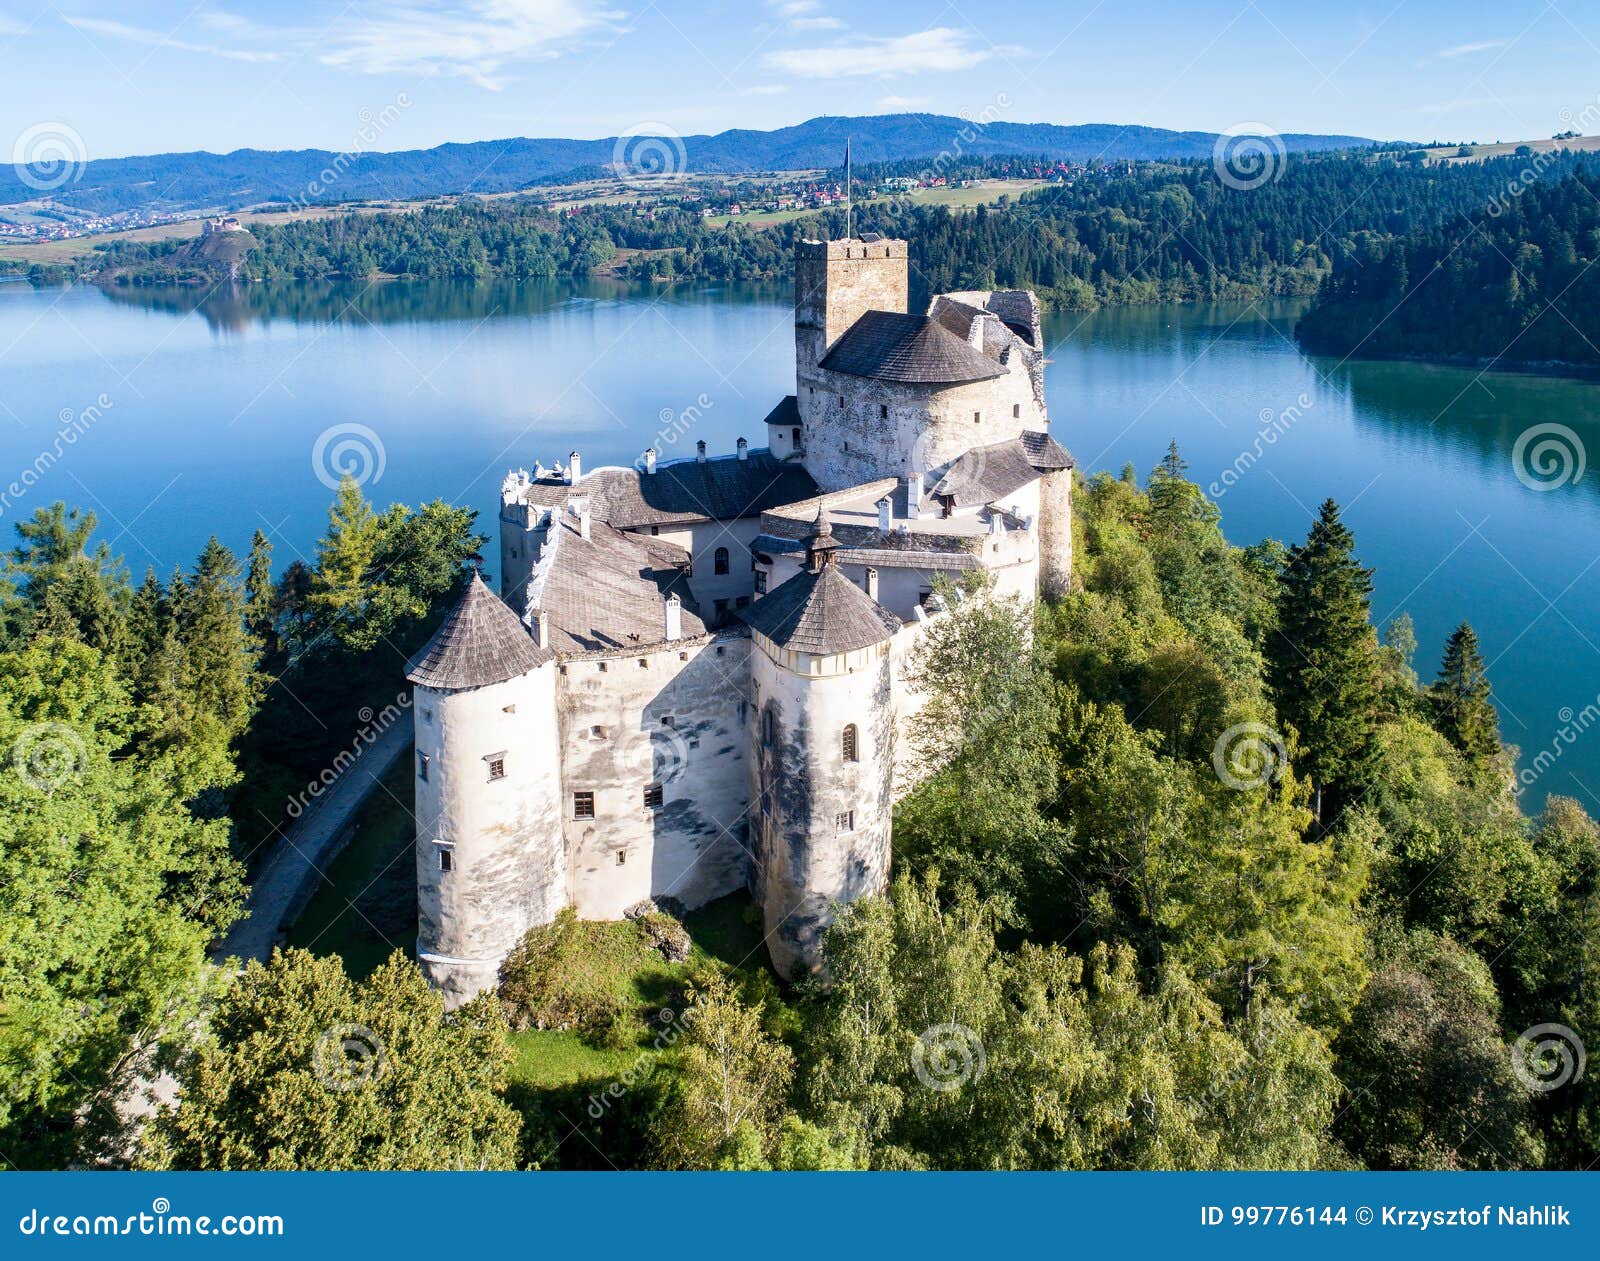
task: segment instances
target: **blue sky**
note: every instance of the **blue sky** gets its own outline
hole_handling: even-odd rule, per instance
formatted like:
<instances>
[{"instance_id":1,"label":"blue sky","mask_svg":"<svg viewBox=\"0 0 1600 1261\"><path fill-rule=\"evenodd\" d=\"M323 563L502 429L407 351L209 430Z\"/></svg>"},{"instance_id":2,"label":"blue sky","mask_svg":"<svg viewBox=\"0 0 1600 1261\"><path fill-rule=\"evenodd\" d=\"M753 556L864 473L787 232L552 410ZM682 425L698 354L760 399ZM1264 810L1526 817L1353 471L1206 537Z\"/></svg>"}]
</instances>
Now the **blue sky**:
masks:
<instances>
[{"instance_id":1,"label":"blue sky","mask_svg":"<svg viewBox=\"0 0 1600 1261\"><path fill-rule=\"evenodd\" d=\"M1406 0L1167 2L1136 0L873 1L812 0L406 0L383 4L334 0L177 0L0 0L0 148L39 123L64 123L80 136L90 158L201 148L411 148L516 135L594 137L663 126L682 134L787 125L820 114L921 110L1029 122L1114 122L1221 131L1236 124L1392 138L1505 140L1552 135L1600 97L1600 1ZM390 118L375 140L356 140L373 117Z\"/></svg>"}]
</instances>

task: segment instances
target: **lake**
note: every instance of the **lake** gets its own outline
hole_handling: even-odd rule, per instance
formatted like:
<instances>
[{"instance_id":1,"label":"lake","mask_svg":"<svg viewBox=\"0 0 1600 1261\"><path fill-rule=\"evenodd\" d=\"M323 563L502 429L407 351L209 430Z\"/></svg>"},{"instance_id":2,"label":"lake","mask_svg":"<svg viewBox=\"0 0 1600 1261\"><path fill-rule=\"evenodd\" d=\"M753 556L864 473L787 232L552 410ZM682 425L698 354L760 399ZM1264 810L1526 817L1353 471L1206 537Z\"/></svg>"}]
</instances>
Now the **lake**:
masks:
<instances>
[{"instance_id":1,"label":"lake","mask_svg":"<svg viewBox=\"0 0 1600 1261\"><path fill-rule=\"evenodd\" d=\"M793 386L792 306L783 290L720 286L647 293L614 285L397 283L256 288L198 305L194 294L0 285L0 487L45 462L30 484L0 498L0 529L57 499L92 510L135 576L188 564L210 533L241 552L257 527L273 539L277 564L313 552L339 466L369 473L368 493L381 504L442 498L476 508L491 534L504 470L582 452L585 467L632 462L652 442L674 459L704 439L713 453L731 452L739 435L764 444L763 417ZM1600 734L1587 734L1600 683L1600 470L1577 471L1531 427L1562 426L1549 440L1600 457L1600 384L1403 363L1340 362L1306 357L1291 341L1296 302L1126 309L1049 316L1048 398L1054 431L1085 471L1133 464L1143 476L1176 437L1194 479L1219 499L1230 540L1302 539L1318 504L1329 495L1344 506L1363 561L1375 569L1374 620L1412 614L1424 678L1435 672L1444 636L1467 617L1482 638L1507 740L1521 745L1526 775L1540 750L1558 750L1527 791L1531 808L1550 790L1571 794L1600 814Z\"/></svg>"}]
</instances>

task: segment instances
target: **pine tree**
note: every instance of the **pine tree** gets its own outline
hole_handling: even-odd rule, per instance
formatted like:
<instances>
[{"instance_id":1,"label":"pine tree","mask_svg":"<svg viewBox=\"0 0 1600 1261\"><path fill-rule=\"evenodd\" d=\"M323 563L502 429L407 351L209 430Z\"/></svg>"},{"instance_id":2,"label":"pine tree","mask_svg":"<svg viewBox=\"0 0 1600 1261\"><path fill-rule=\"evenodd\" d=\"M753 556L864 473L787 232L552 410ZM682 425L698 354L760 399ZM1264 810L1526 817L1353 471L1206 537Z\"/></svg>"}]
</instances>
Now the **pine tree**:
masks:
<instances>
[{"instance_id":1,"label":"pine tree","mask_svg":"<svg viewBox=\"0 0 1600 1261\"><path fill-rule=\"evenodd\" d=\"M1371 758L1379 695L1374 636L1370 621L1371 570L1360 565L1353 555L1354 537L1341 520L1338 507L1332 498L1324 502L1305 542L1291 548L1280 582L1278 601L1279 623L1267 641L1271 682L1280 718L1298 733L1303 751L1299 768L1310 774L1314 789L1314 809L1319 822L1327 815L1329 793L1338 809L1365 783Z\"/></svg>"},{"instance_id":2,"label":"pine tree","mask_svg":"<svg viewBox=\"0 0 1600 1261\"><path fill-rule=\"evenodd\" d=\"M245 578L245 613L247 627L265 655L274 656L278 649L274 623L274 602L275 592L272 579L271 544L263 532L257 528L252 537Z\"/></svg>"},{"instance_id":3,"label":"pine tree","mask_svg":"<svg viewBox=\"0 0 1600 1261\"><path fill-rule=\"evenodd\" d=\"M317 562L308 603L320 630L347 628L359 624L368 601L367 581L380 540L380 522L355 480L347 475L341 479L334 505L330 509L328 533L318 543Z\"/></svg>"},{"instance_id":4,"label":"pine tree","mask_svg":"<svg viewBox=\"0 0 1600 1261\"><path fill-rule=\"evenodd\" d=\"M1475 765L1484 765L1500 751L1496 711L1490 701L1491 688L1477 637L1470 624L1464 621L1448 638L1438 679L1430 690L1434 726Z\"/></svg>"}]
</instances>

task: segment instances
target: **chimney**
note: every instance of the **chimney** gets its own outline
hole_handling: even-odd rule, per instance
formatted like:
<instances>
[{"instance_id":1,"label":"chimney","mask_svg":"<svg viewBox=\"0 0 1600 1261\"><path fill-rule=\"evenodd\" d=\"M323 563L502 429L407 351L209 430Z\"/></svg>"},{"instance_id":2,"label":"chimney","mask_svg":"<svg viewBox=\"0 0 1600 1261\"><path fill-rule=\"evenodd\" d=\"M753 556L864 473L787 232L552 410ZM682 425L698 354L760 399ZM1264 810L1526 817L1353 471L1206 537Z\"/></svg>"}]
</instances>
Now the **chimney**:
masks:
<instances>
[{"instance_id":1,"label":"chimney","mask_svg":"<svg viewBox=\"0 0 1600 1261\"><path fill-rule=\"evenodd\" d=\"M591 513L590 508L586 502L578 511L578 520L579 534L582 539L587 540L591 539Z\"/></svg>"},{"instance_id":2,"label":"chimney","mask_svg":"<svg viewBox=\"0 0 1600 1261\"><path fill-rule=\"evenodd\" d=\"M533 638L540 648L550 648L549 615L545 610L540 609L533 612L532 621Z\"/></svg>"},{"instance_id":3,"label":"chimney","mask_svg":"<svg viewBox=\"0 0 1600 1261\"><path fill-rule=\"evenodd\" d=\"M746 461L748 457L748 443L745 438L741 437L736 441L737 457L740 461Z\"/></svg>"},{"instance_id":4,"label":"chimney","mask_svg":"<svg viewBox=\"0 0 1600 1261\"><path fill-rule=\"evenodd\" d=\"M991 513L990 520L990 534L997 536L1002 536L1006 534L1006 529L1003 512L995 510Z\"/></svg>"},{"instance_id":5,"label":"chimney","mask_svg":"<svg viewBox=\"0 0 1600 1261\"><path fill-rule=\"evenodd\" d=\"M657 452L655 447L647 448L643 455L643 464L644 472L648 475L654 475L656 471Z\"/></svg>"},{"instance_id":6,"label":"chimney","mask_svg":"<svg viewBox=\"0 0 1600 1261\"><path fill-rule=\"evenodd\" d=\"M875 502L878 512L878 527L881 532L887 534L891 529L891 519L892 501L887 495Z\"/></svg>"},{"instance_id":7,"label":"chimney","mask_svg":"<svg viewBox=\"0 0 1600 1261\"><path fill-rule=\"evenodd\" d=\"M707 459L707 443L703 440L697 441L697 458L699 462L704 463Z\"/></svg>"},{"instance_id":8,"label":"chimney","mask_svg":"<svg viewBox=\"0 0 1600 1261\"><path fill-rule=\"evenodd\" d=\"M906 481L907 509L908 516L913 519L920 517L922 508L923 476L919 471L907 476Z\"/></svg>"},{"instance_id":9,"label":"chimney","mask_svg":"<svg viewBox=\"0 0 1600 1261\"><path fill-rule=\"evenodd\" d=\"M874 601L878 601L879 579L878 570L874 567L868 566L865 570L865 592Z\"/></svg>"},{"instance_id":10,"label":"chimney","mask_svg":"<svg viewBox=\"0 0 1600 1261\"><path fill-rule=\"evenodd\" d=\"M665 640L674 641L682 638L681 602L678 596L674 594L668 597L665 603Z\"/></svg>"},{"instance_id":11,"label":"chimney","mask_svg":"<svg viewBox=\"0 0 1600 1261\"><path fill-rule=\"evenodd\" d=\"M575 484L581 479L581 458L579 452L574 451L570 453L567 479L569 483Z\"/></svg>"}]
</instances>

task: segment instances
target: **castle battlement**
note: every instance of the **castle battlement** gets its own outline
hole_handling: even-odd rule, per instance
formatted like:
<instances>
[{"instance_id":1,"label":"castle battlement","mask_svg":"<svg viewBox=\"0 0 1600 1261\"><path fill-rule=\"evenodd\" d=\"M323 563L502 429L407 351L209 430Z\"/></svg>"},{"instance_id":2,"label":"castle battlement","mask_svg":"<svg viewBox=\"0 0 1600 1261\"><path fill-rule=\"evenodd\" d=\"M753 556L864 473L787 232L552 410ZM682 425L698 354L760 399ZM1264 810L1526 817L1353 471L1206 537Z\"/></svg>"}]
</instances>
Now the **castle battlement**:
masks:
<instances>
[{"instance_id":1,"label":"castle battlement","mask_svg":"<svg viewBox=\"0 0 1600 1261\"><path fill-rule=\"evenodd\" d=\"M916 764L906 732L922 701L903 685L906 663L941 606L937 577L983 570L1001 596L1062 592L1070 576L1072 458L1048 433L1038 302L1023 290L939 294L922 315L909 312L907 242L867 237L799 243L796 254L796 390L767 414L768 446L666 460L648 449L634 467L583 468L582 456L508 473L500 490L500 596L476 581L408 671L415 688L419 960L453 1003L494 984L500 963L527 930L572 905L583 918L614 919L642 900L668 896L691 908L743 889L762 906L774 966L787 977L814 969L837 904L881 891L889 875L893 803L929 769Z\"/></svg>"}]
</instances>

